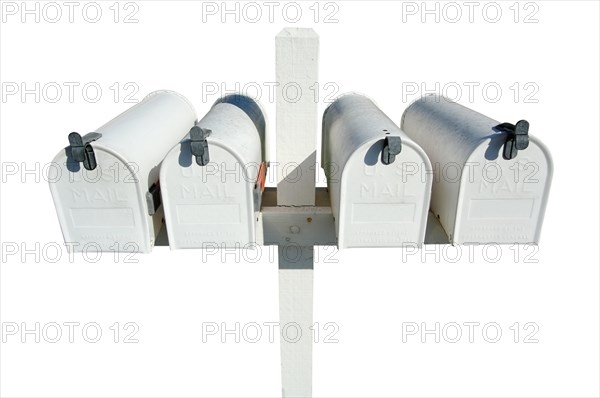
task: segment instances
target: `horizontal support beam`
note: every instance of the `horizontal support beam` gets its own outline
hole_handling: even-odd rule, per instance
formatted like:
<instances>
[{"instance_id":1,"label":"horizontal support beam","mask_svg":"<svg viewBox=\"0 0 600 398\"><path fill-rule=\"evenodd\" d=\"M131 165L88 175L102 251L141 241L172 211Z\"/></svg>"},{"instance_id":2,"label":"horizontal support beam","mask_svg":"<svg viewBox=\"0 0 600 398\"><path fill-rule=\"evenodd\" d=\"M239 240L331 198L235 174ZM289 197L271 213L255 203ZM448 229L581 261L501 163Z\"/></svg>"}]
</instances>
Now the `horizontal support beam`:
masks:
<instances>
[{"instance_id":1,"label":"horizontal support beam","mask_svg":"<svg viewBox=\"0 0 600 398\"><path fill-rule=\"evenodd\" d=\"M277 194L275 189L266 189L263 195L262 219L263 245L276 245L283 246L287 245L308 246L333 246L337 245L333 214L329 202L328 192L324 189L317 189L315 201L315 206L279 206L275 204Z\"/></svg>"}]
</instances>

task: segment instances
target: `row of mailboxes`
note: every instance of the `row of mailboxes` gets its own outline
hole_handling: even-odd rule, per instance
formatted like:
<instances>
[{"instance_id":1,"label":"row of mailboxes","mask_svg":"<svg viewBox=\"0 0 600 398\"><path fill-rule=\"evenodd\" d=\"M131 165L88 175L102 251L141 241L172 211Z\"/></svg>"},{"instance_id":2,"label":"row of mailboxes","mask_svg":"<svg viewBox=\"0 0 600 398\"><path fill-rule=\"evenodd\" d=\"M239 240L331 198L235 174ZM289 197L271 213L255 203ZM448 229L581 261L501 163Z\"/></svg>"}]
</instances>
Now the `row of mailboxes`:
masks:
<instances>
[{"instance_id":1,"label":"row of mailboxes","mask_svg":"<svg viewBox=\"0 0 600 398\"><path fill-rule=\"evenodd\" d=\"M414 102L405 111L399 128L365 96L344 95L328 107L323 117L323 163L327 178L339 247L394 247L423 244L428 210L432 212L448 235L448 242L458 244L497 243L538 243L552 176L553 166L549 152L541 142L528 133L529 123L523 120L515 124L501 123L442 97L426 96Z\"/></svg>"},{"instance_id":2,"label":"row of mailboxes","mask_svg":"<svg viewBox=\"0 0 600 398\"><path fill-rule=\"evenodd\" d=\"M331 205L339 247L398 247L423 244L429 211L438 218L451 243L537 243L552 175L552 161L546 148L528 133L528 122L501 123L441 97L429 96L414 102L404 113L400 127L391 120L367 97L348 93L330 104L323 115L322 164L326 173ZM54 172L62 175L52 177L51 189L65 241L75 243L76 250L128 250L151 251L164 218L171 249L202 248L208 243L228 247L239 247L257 241L257 214L260 210L267 165L265 161L266 126L264 113L255 101L243 95L230 95L218 100L199 122L191 103L175 92L160 91L151 94L139 103L92 133L82 136L75 132L69 135L69 145L56 156Z\"/></svg>"},{"instance_id":3,"label":"row of mailboxes","mask_svg":"<svg viewBox=\"0 0 600 398\"><path fill-rule=\"evenodd\" d=\"M167 152L177 144L196 122L196 113L193 107L184 97L170 91L158 91L147 96L142 101L93 132L82 136L77 133L69 133L69 146L59 152L54 161L57 166L52 171L60 174L50 179L50 187L65 241L73 243L75 250L125 251L130 250L148 252L152 248L162 222L163 214L160 204L159 183L160 166Z\"/></svg>"},{"instance_id":4,"label":"row of mailboxes","mask_svg":"<svg viewBox=\"0 0 600 398\"><path fill-rule=\"evenodd\" d=\"M164 218L171 248L198 248L208 241L231 245L256 241L256 214L259 210L265 171L264 155L265 119L260 106L251 98L239 95L230 95L218 100L204 118L198 121L193 106L181 95L168 91L159 91L151 94L134 106L94 132L83 136L77 133L69 134L69 145L55 157L54 175L50 180L51 189L65 241L74 243L75 250L127 251L149 252L152 248Z\"/></svg>"}]
</instances>

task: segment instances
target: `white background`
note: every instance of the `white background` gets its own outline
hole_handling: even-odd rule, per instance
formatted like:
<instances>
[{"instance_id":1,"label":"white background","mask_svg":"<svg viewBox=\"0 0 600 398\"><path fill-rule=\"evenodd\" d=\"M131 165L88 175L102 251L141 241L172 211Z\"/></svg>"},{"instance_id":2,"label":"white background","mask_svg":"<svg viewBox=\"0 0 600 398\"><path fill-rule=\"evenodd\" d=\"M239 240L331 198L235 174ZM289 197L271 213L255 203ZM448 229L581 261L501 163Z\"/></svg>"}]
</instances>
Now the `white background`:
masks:
<instances>
[{"instance_id":1,"label":"white background","mask_svg":"<svg viewBox=\"0 0 600 398\"><path fill-rule=\"evenodd\" d=\"M218 336L202 343L202 323L274 322L278 320L277 252L264 249L260 261L244 261L255 254L202 256L200 251L173 252L158 246L151 254L134 256L134 265L107 253L96 264L62 250L61 260L51 263L62 236L42 168L66 143L69 131L90 132L130 106L123 97L138 87L134 100L163 87L177 91L189 98L202 116L219 95L204 97L203 82L227 83L228 89L254 82L263 87L262 100L274 133L275 107L264 82L275 82L275 35L286 26L313 27L320 36L320 86L335 82L338 94L352 90L368 94L398 124L405 107L421 93L407 95L407 89L424 84L429 90L463 87L459 102L500 121L530 120L532 132L550 148L556 168L539 251L520 247L518 262L514 251L505 246L498 262L483 261L481 250L452 263L445 254L403 254L401 250L347 250L318 260L315 267L314 321L338 324L337 344L319 342L314 345L314 396L599 396L598 148L599 8L598 2L498 2L482 11L486 3L478 3L470 20L465 3L437 3L439 22L430 14L421 22L422 2L337 2L335 7L321 4L316 24L313 2L300 2L301 21L287 22L279 3L270 22L266 4L258 2L263 17L257 24L245 21L241 3L239 24L234 16L204 15L202 2L136 1L133 6L99 1L103 16L95 24L84 20L80 2L70 23L67 5L57 3L63 14L60 21L50 24L57 12L38 2L40 21L30 14L21 22L21 1L16 14L3 12L1 31L1 158L3 166L1 201L1 241L32 250L22 262L21 252L2 259L0 289L1 323L31 326L58 322L99 323L104 334L98 343L87 343L77 328L72 344L65 335L55 344L29 336L23 344L20 334L5 337L1 347L0 394L6 396L276 396L280 395L279 342L221 342ZM488 343L478 328L471 343L466 335L456 344L410 336L403 343L402 326L406 322L426 323L428 327L456 322L498 323L504 332L498 343ZM136 344L114 342L111 324L137 323ZM537 324L536 343L524 343L526 322ZM85 99L81 89L87 82L99 85L103 93L95 103L93 87ZM15 87L34 89L40 83L39 96L6 93ZM519 321L521 333L516 344L510 326ZM66 81L79 83L70 102ZM51 82L63 87L62 97L55 102L56 93ZM138 23L124 23L124 17L134 11ZM325 17L334 10L336 23L324 23ZM6 168L15 163L19 169L13 176ZM477 83L471 99L466 84ZM38 175L22 173L39 165ZM503 13L494 24L496 7ZM458 8L463 18L453 23ZM538 262L525 261L525 253ZM503 90L496 99L495 86Z\"/></svg>"}]
</instances>

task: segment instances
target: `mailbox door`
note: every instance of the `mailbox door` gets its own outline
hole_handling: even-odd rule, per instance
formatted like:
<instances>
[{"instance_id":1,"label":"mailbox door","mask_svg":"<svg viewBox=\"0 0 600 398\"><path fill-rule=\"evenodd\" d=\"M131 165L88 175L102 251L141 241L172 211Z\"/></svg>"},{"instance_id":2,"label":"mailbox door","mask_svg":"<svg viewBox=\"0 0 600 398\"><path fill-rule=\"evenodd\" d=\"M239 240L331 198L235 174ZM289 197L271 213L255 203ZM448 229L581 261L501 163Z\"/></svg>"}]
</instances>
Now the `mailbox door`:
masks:
<instances>
[{"instance_id":1,"label":"mailbox door","mask_svg":"<svg viewBox=\"0 0 600 398\"><path fill-rule=\"evenodd\" d=\"M92 171L88 171L80 164L69 160L65 154L61 154L53 160L61 167L55 168L56 174L49 177L51 190L59 218L65 241L76 251L131 252L150 252L154 242L149 232L149 219L146 202L137 182L136 164L129 164L117 155L106 150L99 144L94 146L98 166Z\"/></svg>"},{"instance_id":2,"label":"mailbox door","mask_svg":"<svg viewBox=\"0 0 600 398\"><path fill-rule=\"evenodd\" d=\"M255 241L254 204L252 189L254 182L241 161L218 141L209 142L210 162L205 166L199 166L191 154L190 141L184 140L175 151L171 152L163 163L161 175L163 202L170 245L171 249L224 247L231 248L241 247Z\"/></svg>"},{"instance_id":3,"label":"mailbox door","mask_svg":"<svg viewBox=\"0 0 600 398\"><path fill-rule=\"evenodd\" d=\"M394 247L422 245L424 238L431 186L431 173L426 171L430 166L423 152L408 142L403 142L402 151L391 165L382 164L381 155L384 139L370 141L359 147L347 162L342 173L339 217L338 223L338 244L340 248L361 247Z\"/></svg>"},{"instance_id":4,"label":"mailbox door","mask_svg":"<svg viewBox=\"0 0 600 398\"><path fill-rule=\"evenodd\" d=\"M519 151L517 157L509 161L502 157L500 145L498 157L490 158L489 152L497 153L491 142L485 142L476 149L467 163L469 167L464 169L461 181L453 243L465 244L474 243L496 243L500 244L523 243L538 243L552 175L552 163L549 153L543 145L530 135L530 144L526 150Z\"/></svg>"}]
</instances>

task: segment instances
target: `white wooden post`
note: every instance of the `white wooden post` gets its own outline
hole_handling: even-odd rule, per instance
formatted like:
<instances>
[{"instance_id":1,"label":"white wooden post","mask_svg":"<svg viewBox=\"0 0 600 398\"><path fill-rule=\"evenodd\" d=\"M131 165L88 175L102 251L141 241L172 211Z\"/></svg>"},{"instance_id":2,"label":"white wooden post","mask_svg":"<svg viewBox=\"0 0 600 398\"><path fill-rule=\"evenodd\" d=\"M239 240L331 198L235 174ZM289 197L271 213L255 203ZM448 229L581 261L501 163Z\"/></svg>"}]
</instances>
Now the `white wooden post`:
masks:
<instances>
[{"instance_id":1,"label":"white wooden post","mask_svg":"<svg viewBox=\"0 0 600 398\"><path fill-rule=\"evenodd\" d=\"M311 328L313 321L313 246L279 246L279 297L281 337L281 357L282 397L312 397L312 335Z\"/></svg>"},{"instance_id":2,"label":"white wooden post","mask_svg":"<svg viewBox=\"0 0 600 398\"><path fill-rule=\"evenodd\" d=\"M318 104L315 98L315 85L318 81L318 63L319 41L318 36L312 29L294 28L287 28L276 36L276 76L278 85L276 102L277 150L277 204L281 206L313 206L315 202L316 141L318 113Z\"/></svg>"},{"instance_id":3,"label":"white wooden post","mask_svg":"<svg viewBox=\"0 0 600 398\"><path fill-rule=\"evenodd\" d=\"M315 206L316 141L317 127L317 103L313 91L318 80L318 35L311 29L289 28L283 30L276 38L276 70L278 86L276 106L277 142L277 206ZM290 239L289 244L279 244L279 296L280 304L282 391L283 397L312 397L312 339L311 328L313 321L313 247L296 244ZM289 229L291 234L298 234L304 226L290 222Z\"/></svg>"}]
</instances>

